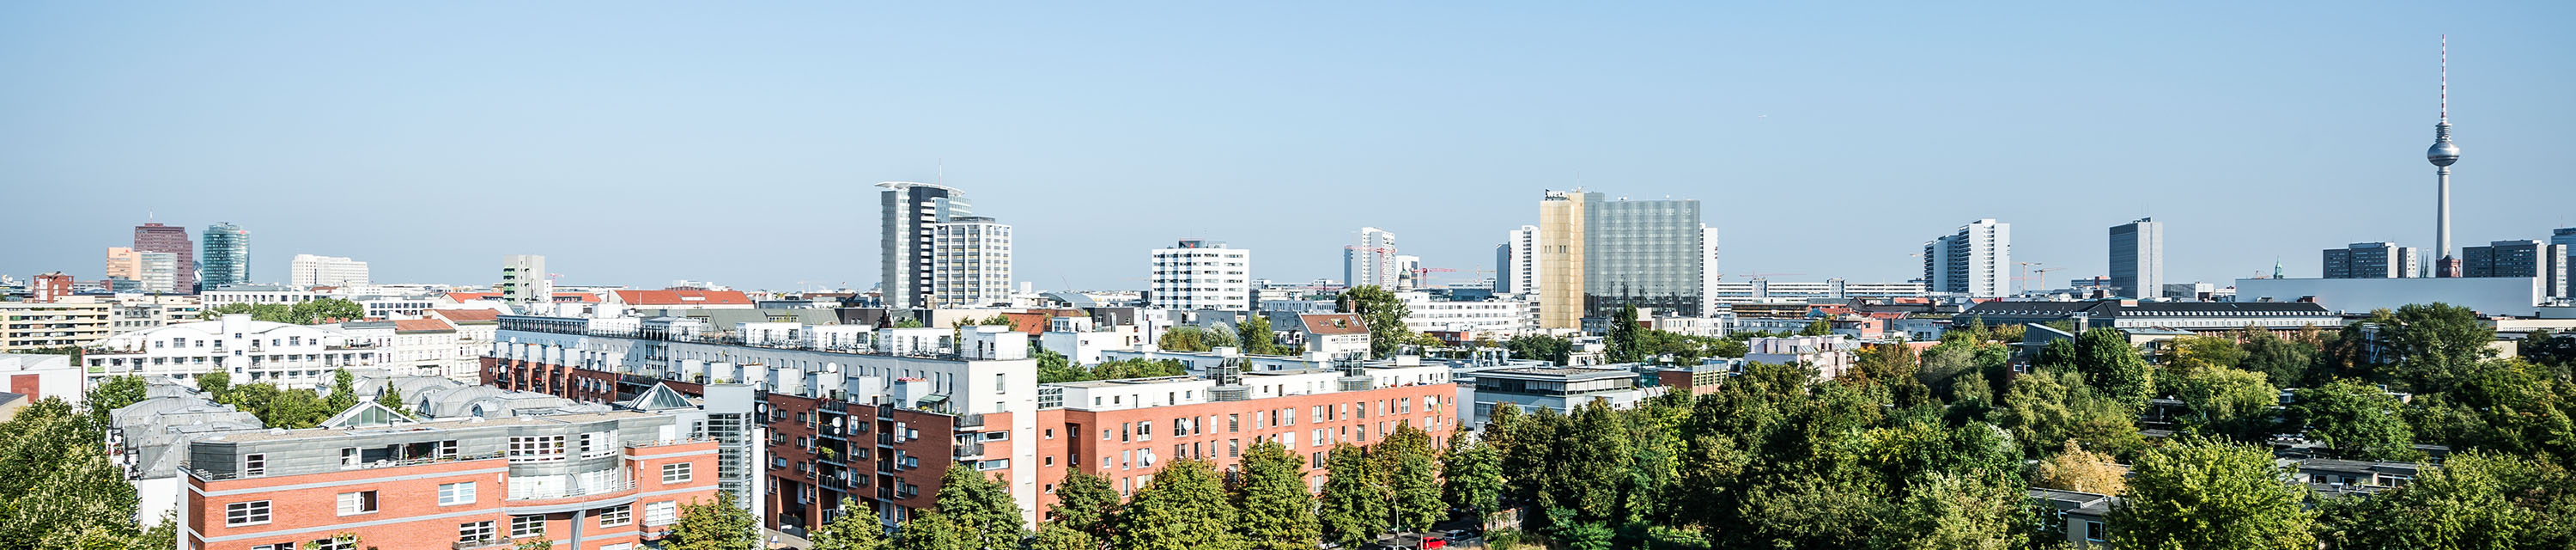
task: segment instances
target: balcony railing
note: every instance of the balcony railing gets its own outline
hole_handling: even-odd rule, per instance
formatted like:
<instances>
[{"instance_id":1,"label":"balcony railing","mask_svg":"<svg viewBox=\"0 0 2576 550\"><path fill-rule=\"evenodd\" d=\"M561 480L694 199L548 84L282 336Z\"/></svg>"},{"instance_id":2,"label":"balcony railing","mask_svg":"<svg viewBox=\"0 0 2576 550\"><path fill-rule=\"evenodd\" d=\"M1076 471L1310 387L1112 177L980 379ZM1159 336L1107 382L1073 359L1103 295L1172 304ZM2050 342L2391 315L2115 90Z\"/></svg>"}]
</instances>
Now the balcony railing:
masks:
<instances>
[{"instance_id":1,"label":"balcony railing","mask_svg":"<svg viewBox=\"0 0 2576 550\"><path fill-rule=\"evenodd\" d=\"M985 426L984 414L980 413L969 413L956 416L956 426L961 429L966 428L979 428Z\"/></svg>"},{"instance_id":2,"label":"balcony railing","mask_svg":"<svg viewBox=\"0 0 2576 550\"><path fill-rule=\"evenodd\" d=\"M261 477L274 477L368 469L402 467L449 462L495 459L504 458L504 453L494 452L485 454L448 457L424 457L400 460L382 460L351 465L342 465L336 462L319 465L287 466L272 466L257 475L243 475L240 471L221 473L191 468L183 464L181 470L201 480L215 481Z\"/></svg>"},{"instance_id":3,"label":"balcony railing","mask_svg":"<svg viewBox=\"0 0 2576 550\"><path fill-rule=\"evenodd\" d=\"M635 489L636 483L630 474L621 470L617 478L605 484L596 484L573 487L565 487L547 490L522 489L527 486L515 481L509 486L510 490L506 500L520 501L531 500L546 500L601 495L622 492Z\"/></svg>"}]
</instances>

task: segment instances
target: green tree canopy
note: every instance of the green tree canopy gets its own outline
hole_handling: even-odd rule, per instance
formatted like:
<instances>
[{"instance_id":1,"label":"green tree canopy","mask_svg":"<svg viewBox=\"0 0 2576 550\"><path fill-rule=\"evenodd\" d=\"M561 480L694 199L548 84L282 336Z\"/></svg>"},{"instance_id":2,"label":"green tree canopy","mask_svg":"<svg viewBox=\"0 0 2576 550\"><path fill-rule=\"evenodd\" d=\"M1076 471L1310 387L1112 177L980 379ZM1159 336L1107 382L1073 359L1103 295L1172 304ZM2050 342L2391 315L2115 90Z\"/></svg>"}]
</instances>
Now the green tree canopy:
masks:
<instances>
[{"instance_id":1,"label":"green tree canopy","mask_svg":"<svg viewBox=\"0 0 2576 550\"><path fill-rule=\"evenodd\" d=\"M0 422L0 548L69 548L78 542L82 548L144 548L139 543L151 537L133 521L140 502L135 487L126 481L123 469L111 463L104 452L102 427L85 411L77 411L61 398L47 397L20 408L8 422Z\"/></svg>"},{"instance_id":2,"label":"green tree canopy","mask_svg":"<svg viewBox=\"0 0 2576 550\"><path fill-rule=\"evenodd\" d=\"M1120 515L1121 524L1112 541L1115 548L1141 550L1185 550L1240 547L1242 543L1235 532L1237 513L1213 467L1205 461L1180 460L1169 463L1138 491Z\"/></svg>"},{"instance_id":3,"label":"green tree canopy","mask_svg":"<svg viewBox=\"0 0 2576 550\"><path fill-rule=\"evenodd\" d=\"M1498 454L1490 444L1471 438L1465 430L1452 432L1447 449L1443 456L1441 476L1443 501L1451 507L1472 510L1481 522L1490 525L1493 515L1502 510L1501 494L1505 488Z\"/></svg>"},{"instance_id":4,"label":"green tree canopy","mask_svg":"<svg viewBox=\"0 0 2576 550\"><path fill-rule=\"evenodd\" d=\"M2210 365L2186 371L2173 378L2171 385L2174 396L2183 402L2186 412L2181 420L2186 430L2253 443L2266 442L2273 427L2274 408L2279 402L2279 391L2265 380L2265 374Z\"/></svg>"},{"instance_id":5,"label":"green tree canopy","mask_svg":"<svg viewBox=\"0 0 2576 550\"><path fill-rule=\"evenodd\" d=\"M2315 519L2302 505L2308 496L2306 488L2285 483L2287 472L2275 465L2272 454L2263 447L2202 440L2189 440L2144 452L2136 462L2127 497L2116 503L2107 519L2110 543L2117 548L2312 550L2317 547L2312 530Z\"/></svg>"},{"instance_id":6,"label":"green tree canopy","mask_svg":"<svg viewBox=\"0 0 2576 550\"><path fill-rule=\"evenodd\" d=\"M664 546L673 550L756 550L762 547L758 520L747 510L735 504L735 498L728 492L721 492L711 501L696 501L681 503L679 513L679 521L671 527Z\"/></svg>"},{"instance_id":7,"label":"green tree canopy","mask_svg":"<svg viewBox=\"0 0 2576 550\"><path fill-rule=\"evenodd\" d=\"M2152 369L2129 342L2127 335L2118 329L2097 328L2084 332L2076 338L2074 364L2078 372L2083 374L2087 384L2103 396L2111 398L2132 410L2141 410L2156 391Z\"/></svg>"},{"instance_id":8,"label":"green tree canopy","mask_svg":"<svg viewBox=\"0 0 2576 550\"><path fill-rule=\"evenodd\" d=\"M2484 452L2466 452L2450 456L2442 466L2426 468L2413 483L2363 498L2346 497L2325 500L2321 509L2321 537L2335 548L2479 549L2576 548L2571 513L2576 513L2576 488L2566 471L2529 459Z\"/></svg>"},{"instance_id":9,"label":"green tree canopy","mask_svg":"<svg viewBox=\"0 0 2576 550\"><path fill-rule=\"evenodd\" d=\"M2316 388L2304 389L2296 393L2294 403L2290 408L2292 418L2304 426L2309 437L2322 443L2328 451L2339 457L2373 460L2412 460L2419 456L2412 448L2412 430L2401 417L2403 404L2377 387L2356 380L2344 379Z\"/></svg>"},{"instance_id":10,"label":"green tree canopy","mask_svg":"<svg viewBox=\"0 0 2576 550\"><path fill-rule=\"evenodd\" d=\"M1348 289L1336 299L1337 312L1358 314L1362 322L1370 331L1372 357L1383 358L1396 354L1402 344L1412 341L1413 332L1403 321L1409 314L1409 310L1394 293L1375 285L1362 285Z\"/></svg>"},{"instance_id":11,"label":"green tree canopy","mask_svg":"<svg viewBox=\"0 0 2576 550\"><path fill-rule=\"evenodd\" d=\"M1068 475L1057 489L1057 503L1050 508L1051 525L1059 525L1088 534L1095 540L1112 540L1121 507L1121 498L1111 487L1107 479L1096 475L1077 471Z\"/></svg>"},{"instance_id":12,"label":"green tree canopy","mask_svg":"<svg viewBox=\"0 0 2576 550\"><path fill-rule=\"evenodd\" d=\"M1243 320L1237 325L1237 338L1240 343L1243 353L1257 355L1283 355L1286 351L1277 342L1276 334L1267 316L1253 314L1244 316Z\"/></svg>"},{"instance_id":13,"label":"green tree canopy","mask_svg":"<svg viewBox=\"0 0 2576 550\"><path fill-rule=\"evenodd\" d=\"M1239 486L1234 493L1234 501L1242 513L1238 525L1242 538L1251 548L1279 550L1309 550L1315 548L1321 536L1315 513L1315 500L1309 493L1303 472L1306 460L1273 440L1254 445L1245 455Z\"/></svg>"},{"instance_id":14,"label":"green tree canopy","mask_svg":"<svg viewBox=\"0 0 2576 550\"><path fill-rule=\"evenodd\" d=\"M1381 485L1375 482L1374 466L1359 448L1344 444L1335 447L1327 456L1328 478L1319 497L1321 505L1318 515L1323 539L1350 549L1371 541L1383 531L1389 518L1387 497Z\"/></svg>"},{"instance_id":15,"label":"green tree canopy","mask_svg":"<svg viewBox=\"0 0 2576 550\"><path fill-rule=\"evenodd\" d=\"M875 514L848 497L844 497L837 507L843 514L813 531L808 538L812 550L893 550L891 545L884 535L884 528Z\"/></svg>"}]
</instances>

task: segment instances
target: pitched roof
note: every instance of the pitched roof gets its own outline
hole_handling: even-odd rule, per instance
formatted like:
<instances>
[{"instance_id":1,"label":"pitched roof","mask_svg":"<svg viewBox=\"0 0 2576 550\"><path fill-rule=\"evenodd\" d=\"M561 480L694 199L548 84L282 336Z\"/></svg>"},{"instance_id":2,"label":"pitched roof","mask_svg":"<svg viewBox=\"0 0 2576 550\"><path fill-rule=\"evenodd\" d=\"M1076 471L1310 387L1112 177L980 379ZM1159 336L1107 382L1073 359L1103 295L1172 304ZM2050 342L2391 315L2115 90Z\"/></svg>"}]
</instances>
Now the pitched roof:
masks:
<instances>
[{"instance_id":1,"label":"pitched roof","mask_svg":"<svg viewBox=\"0 0 2576 550\"><path fill-rule=\"evenodd\" d=\"M1301 314L1300 318L1307 332L1318 335L1335 335L1368 334L1369 330L1356 314L1340 313L1338 314Z\"/></svg>"},{"instance_id":2,"label":"pitched roof","mask_svg":"<svg viewBox=\"0 0 2576 550\"><path fill-rule=\"evenodd\" d=\"M437 319L404 319L392 321L397 332L424 332L453 331L454 328L445 322Z\"/></svg>"},{"instance_id":3,"label":"pitched roof","mask_svg":"<svg viewBox=\"0 0 2576 550\"><path fill-rule=\"evenodd\" d=\"M499 312L491 310L468 310L434 309L427 312L436 315L452 323L464 324L471 323L475 324L496 322Z\"/></svg>"},{"instance_id":4,"label":"pitched roof","mask_svg":"<svg viewBox=\"0 0 2576 550\"><path fill-rule=\"evenodd\" d=\"M716 291L685 289L677 290L620 290L614 291L619 302L631 305L659 305L682 306L728 305L748 305L752 303L741 291Z\"/></svg>"}]
</instances>

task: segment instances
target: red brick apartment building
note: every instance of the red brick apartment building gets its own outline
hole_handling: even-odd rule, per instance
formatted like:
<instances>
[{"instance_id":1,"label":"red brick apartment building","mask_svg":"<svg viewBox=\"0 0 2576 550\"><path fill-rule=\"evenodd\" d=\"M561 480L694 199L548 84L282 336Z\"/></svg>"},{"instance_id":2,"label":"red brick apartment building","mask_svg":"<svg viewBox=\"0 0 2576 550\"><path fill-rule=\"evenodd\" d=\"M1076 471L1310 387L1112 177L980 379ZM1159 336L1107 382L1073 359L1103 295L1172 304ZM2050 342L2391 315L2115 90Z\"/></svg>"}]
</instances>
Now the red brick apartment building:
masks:
<instances>
[{"instance_id":1,"label":"red brick apartment building","mask_svg":"<svg viewBox=\"0 0 2576 550\"><path fill-rule=\"evenodd\" d=\"M716 441L690 438L685 416L626 410L483 419L411 422L371 405L345 413L323 428L228 434L189 445L179 517L181 548L205 550L477 549L507 547L541 537L569 550L633 550L659 538L677 519L679 504L717 499Z\"/></svg>"}]
</instances>

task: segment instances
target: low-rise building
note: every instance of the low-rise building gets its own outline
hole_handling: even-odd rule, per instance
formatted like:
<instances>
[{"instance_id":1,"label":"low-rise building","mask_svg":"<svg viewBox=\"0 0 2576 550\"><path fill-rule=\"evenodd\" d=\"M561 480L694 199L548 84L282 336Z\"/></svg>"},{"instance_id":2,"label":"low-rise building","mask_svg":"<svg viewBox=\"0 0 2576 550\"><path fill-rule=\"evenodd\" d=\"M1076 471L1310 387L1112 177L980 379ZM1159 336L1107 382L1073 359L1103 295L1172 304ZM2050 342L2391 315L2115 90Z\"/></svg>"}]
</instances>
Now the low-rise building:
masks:
<instances>
[{"instance_id":1,"label":"low-rise building","mask_svg":"<svg viewBox=\"0 0 2576 550\"><path fill-rule=\"evenodd\" d=\"M2280 331L2310 327L2337 328L2343 325L2343 318L2316 303L2294 301L2272 302L2170 302L2122 300L2061 301L2024 301L1999 300L1980 303L1953 318L1953 327L1981 321L1988 326L1997 326L2068 321L2076 325L2079 332L2093 328L2137 328L2158 327L2206 333L2241 330L2249 327ZM2428 279L2340 279L2335 281L2368 282L2389 281L2403 283Z\"/></svg>"},{"instance_id":2,"label":"low-rise building","mask_svg":"<svg viewBox=\"0 0 2576 550\"><path fill-rule=\"evenodd\" d=\"M1305 314L1297 316L1300 321L1297 333L1291 335L1298 339L1308 353L1331 357L1337 357L1353 355L1366 356L1371 351L1370 331L1357 314L1337 313L1333 314Z\"/></svg>"},{"instance_id":3,"label":"low-rise building","mask_svg":"<svg viewBox=\"0 0 2576 550\"><path fill-rule=\"evenodd\" d=\"M5 380L6 386L0 386L0 391L22 395L29 402L49 398L59 398L75 405L80 404L86 395L87 381L81 366L72 362L71 355L41 354L0 354L0 380Z\"/></svg>"},{"instance_id":4,"label":"low-rise building","mask_svg":"<svg viewBox=\"0 0 2576 550\"><path fill-rule=\"evenodd\" d=\"M1748 362L1781 365L1804 365L1815 369L1820 380L1838 378L1856 364L1859 342L1840 335L1822 336L1768 337L1747 339L1748 352L1743 359Z\"/></svg>"},{"instance_id":5,"label":"low-rise building","mask_svg":"<svg viewBox=\"0 0 2576 550\"><path fill-rule=\"evenodd\" d=\"M2044 528L2049 531L2063 534L2067 543L2074 548L2108 548L2107 517L2111 509L2120 499L2114 496L2043 488L2031 488L2026 491L2031 499L2049 507L2050 516L2045 518Z\"/></svg>"},{"instance_id":6,"label":"low-rise building","mask_svg":"<svg viewBox=\"0 0 2576 550\"><path fill-rule=\"evenodd\" d=\"M1470 405L1456 410L1467 427L1482 427L1496 407L1517 407L1526 412L1544 408L1568 414L1591 402L1602 401L1614 408L1625 409L1668 390L1664 387L1640 385L1640 373L1623 366L1594 368L1529 367L1513 366L1459 372L1457 378L1461 391L1460 400Z\"/></svg>"},{"instance_id":7,"label":"low-rise building","mask_svg":"<svg viewBox=\"0 0 2576 550\"><path fill-rule=\"evenodd\" d=\"M250 315L232 314L219 319L164 326L112 336L92 347L85 355L90 378L132 375L163 376L192 376L216 371L228 372L234 383L259 382L307 386L329 380L336 369L376 366L385 357L374 342L352 341L347 334L320 327L252 320Z\"/></svg>"}]
</instances>

